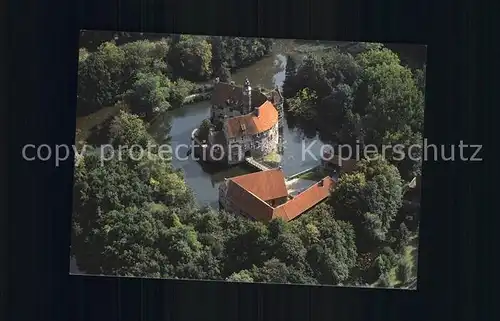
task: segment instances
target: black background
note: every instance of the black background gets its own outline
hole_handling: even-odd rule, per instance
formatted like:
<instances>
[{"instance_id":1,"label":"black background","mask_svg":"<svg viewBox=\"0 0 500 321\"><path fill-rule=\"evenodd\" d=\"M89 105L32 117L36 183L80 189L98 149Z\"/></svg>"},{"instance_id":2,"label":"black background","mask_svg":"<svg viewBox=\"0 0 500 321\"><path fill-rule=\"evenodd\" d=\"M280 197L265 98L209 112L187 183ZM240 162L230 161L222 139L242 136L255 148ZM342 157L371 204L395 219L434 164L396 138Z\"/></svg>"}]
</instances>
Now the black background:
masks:
<instances>
[{"instance_id":1,"label":"black background","mask_svg":"<svg viewBox=\"0 0 500 321\"><path fill-rule=\"evenodd\" d=\"M370 2L314 0L309 1L289 0L178 1L140 0L109 1L99 0L52 0L32 2L17 0L11 2L7 16L8 31L6 60L2 59L2 76L7 75L3 88L8 93L6 124L9 134L5 143L8 168L1 181L7 181L7 208L8 220L1 225L9 250L2 259L2 285L3 320L15 321L36 320L112 321L119 320L217 321L400 320L494 320L488 309L493 301L487 286L496 279L493 262L486 264L495 252L490 237L499 213L495 199L496 188L488 184L497 172L493 155L487 143L493 141L492 127L497 120L493 114L493 98L499 87L494 75L498 54L491 27L490 8L479 8L481 3L450 1L385 1ZM424 163L418 292L409 291L249 284L245 285L195 281L190 282L97 277L68 276L73 163L67 161L57 169L52 163L23 162L20 148L25 144L72 144L74 140L78 43L79 31L85 29L183 33L363 41L420 43L428 45L425 135L430 143L484 143L482 163Z\"/></svg>"}]
</instances>

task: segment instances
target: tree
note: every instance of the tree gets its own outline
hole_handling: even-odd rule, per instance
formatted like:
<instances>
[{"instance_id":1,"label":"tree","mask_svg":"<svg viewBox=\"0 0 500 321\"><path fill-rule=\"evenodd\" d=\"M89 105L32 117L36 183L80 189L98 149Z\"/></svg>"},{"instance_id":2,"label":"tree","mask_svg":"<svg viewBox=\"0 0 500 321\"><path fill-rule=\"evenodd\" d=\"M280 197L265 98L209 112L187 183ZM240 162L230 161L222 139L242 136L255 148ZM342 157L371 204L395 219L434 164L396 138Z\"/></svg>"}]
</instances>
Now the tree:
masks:
<instances>
[{"instance_id":1,"label":"tree","mask_svg":"<svg viewBox=\"0 0 500 321\"><path fill-rule=\"evenodd\" d=\"M310 284L317 284L317 281L313 278L302 273L302 272L288 266L282 262L275 258L273 258L263 263L260 267L254 266L249 272L245 271L244 274L250 274L251 278L254 282L279 283L287 283Z\"/></svg>"},{"instance_id":2,"label":"tree","mask_svg":"<svg viewBox=\"0 0 500 321\"><path fill-rule=\"evenodd\" d=\"M411 280L412 274L412 266L407 261L403 261L403 262L399 264L397 272L397 276L400 281L404 284L409 282Z\"/></svg>"},{"instance_id":3,"label":"tree","mask_svg":"<svg viewBox=\"0 0 500 321\"><path fill-rule=\"evenodd\" d=\"M355 266L357 254L354 230L351 224L347 222L338 221L333 218L333 209L325 204L320 204L305 215L303 215L295 221L291 222L293 233L299 236L307 250L306 255L306 259L308 267L305 271L310 271L319 284L338 284L347 280L351 269Z\"/></svg>"},{"instance_id":4,"label":"tree","mask_svg":"<svg viewBox=\"0 0 500 321\"><path fill-rule=\"evenodd\" d=\"M293 115L301 117L306 120L314 120L317 116L317 111L313 107L317 102L318 98L315 91L308 88L303 88L294 96L288 99L287 101L289 108L289 110Z\"/></svg>"},{"instance_id":5,"label":"tree","mask_svg":"<svg viewBox=\"0 0 500 321\"><path fill-rule=\"evenodd\" d=\"M211 43L206 38L202 38L199 36L181 35L178 40L173 46L172 50L170 51L168 60L173 69L176 76L179 77L194 81L203 80L207 79L212 73L211 65L212 57L212 50Z\"/></svg>"},{"instance_id":6,"label":"tree","mask_svg":"<svg viewBox=\"0 0 500 321\"><path fill-rule=\"evenodd\" d=\"M210 120L208 119L204 119L201 123L198 129L197 136L198 139L203 142L204 141L208 140L209 132L210 132L210 128L212 128L212 124Z\"/></svg>"},{"instance_id":7,"label":"tree","mask_svg":"<svg viewBox=\"0 0 500 321\"><path fill-rule=\"evenodd\" d=\"M189 81L179 78L174 82L170 88L170 104L174 107L178 107L182 105L183 104L186 97L191 94L195 86L195 84Z\"/></svg>"},{"instance_id":8,"label":"tree","mask_svg":"<svg viewBox=\"0 0 500 321\"><path fill-rule=\"evenodd\" d=\"M173 169L169 161L155 153L147 154L136 160L132 160L129 154L121 156L117 155L102 163L100 153L94 149L87 152L77 164L75 170L75 195L73 219L72 252L77 258L79 264L87 273L150 276L188 275L205 272L203 269L193 271L187 262L203 262L208 267L211 259L203 252L205 248L199 244L191 229L181 224L179 211L188 217L194 210L192 193L185 183L181 174ZM147 151L147 145L151 140L142 121L136 116L121 112L112 122L110 138L115 147L125 144L137 144ZM182 246L192 251L179 259L171 255L173 249L168 246ZM180 244L163 243L172 240ZM175 240L175 235L183 235L184 239L180 236Z\"/></svg>"},{"instance_id":9,"label":"tree","mask_svg":"<svg viewBox=\"0 0 500 321\"><path fill-rule=\"evenodd\" d=\"M390 247L384 247L380 252L374 261L373 267L375 275L379 279L380 283L379 284L384 287L390 287L390 275L395 271L393 271L397 266L399 262L399 258Z\"/></svg>"},{"instance_id":10,"label":"tree","mask_svg":"<svg viewBox=\"0 0 500 321\"><path fill-rule=\"evenodd\" d=\"M87 49L85 48L79 48L79 63L81 63L87 59L89 55L89 53Z\"/></svg>"},{"instance_id":11,"label":"tree","mask_svg":"<svg viewBox=\"0 0 500 321\"><path fill-rule=\"evenodd\" d=\"M413 72L415 80L416 83L420 91L423 93L425 92L425 88L426 72L426 65L424 65L422 69L415 69Z\"/></svg>"},{"instance_id":12,"label":"tree","mask_svg":"<svg viewBox=\"0 0 500 321\"><path fill-rule=\"evenodd\" d=\"M329 51L328 54L321 56L321 62L325 71L326 77L331 80L333 87L343 84L351 87L358 78L362 72L362 68L356 60L354 56L348 53L342 53L335 49Z\"/></svg>"},{"instance_id":13,"label":"tree","mask_svg":"<svg viewBox=\"0 0 500 321\"><path fill-rule=\"evenodd\" d=\"M135 145L146 146L152 141L152 139L148 132L144 122L136 115L130 114L121 110L118 115L114 117L111 123L110 128L109 138L114 147L117 148L120 146L131 146Z\"/></svg>"},{"instance_id":14,"label":"tree","mask_svg":"<svg viewBox=\"0 0 500 321\"><path fill-rule=\"evenodd\" d=\"M256 38L225 37L215 36L209 38L212 45L212 65L214 71L220 70L220 67L224 65L230 70L243 67L260 59L272 51L273 43L272 39Z\"/></svg>"},{"instance_id":15,"label":"tree","mask_svg":"<svg viewBox=\"0 0 500 321\"><path fill-rule=\"evenodd\" d=\"M213 76L218 77L221 82L224 82L229 83L231 80L231 73L226 63L222 63L215 71Z\"/></svg>"},{"instance_id":16,"label":"tree","mask_svg":"<svg viewBox=\"0 0 500 321\"><path fill-rule=\"evenodd\" d=\"M241 270L241 271L231 274L227 279L226 277L226 281L237 282L247 282L245 283L255 282L254 277L253 279L253 274L251 271L247 270Z\"/></svg>"},{"instance_id":17,"label":"tree","mask_svg":"<svg viewBox=\"0 0 500 321\"><path fill-rule=\"evenodd\" d=\"M397 169L381 157L372 157L369 159L364 159L357 164L354 172L350 174L343 174L340 178L332 195L330 201L339 218L351 221L356 230L358 249L362 252L367 252L384 240L392 222L402 204L402 181Z\"/></svg>"},{"instance_id":18,"label":"tree","mask_svg":"<svg viewBox=\"0 0 500 321\"><path fill-rule=\"evenodd\" d=\"M135 77L132 88L125 93L125 98L134 113L147 117L151 117L155 114L163 113L171 108L170 99L170 94L172 85L169 79L157 73L138 73Z\"/></svg>"},{"instance_id":19,"label":"tree","mask_svg":"<svg viewBox=\"0 0 500 321\"><path fill-rule=\"evenodd\" d=\"M306 250L302 241L299 236L293 233L287 223L281 219L274 219L269 223L268 228L273 245L270 247L271 256L277 259L287 265L298 270L303 271L307 271Z\"/></svg>"},{"instance_id":20,"label":"tree","mask_svg":"<svg viewBox=\"0 0 500 321\"><path fill-rule=\"evenodd\" d=\"M332 81L328 78L321 59L313 55L306 57L297 72L295 76L295 82L297 86L294 91L297 92L304 88L308 88L316 93L319 99L321 99L329 95L332 91Z\"/></svg>"},{"instance_id":21,"label":"tree","mask_svg":"<svg viewBox=\"0 0 500 321\"><path fill-rule=\"evenodd\" d=\"M134 77L139 73L148 74L152 73L155 74L169 75L169 71L166 59L171 46L169 39L164 39L157 41L141 40L127 43L120 46L125 56L125 64L123 69L124 81L122 90L125 91L131 88L134 81Z\"/></svg>"},{"instance_id":22,"label":"tree","mask_svg":"<svg viewBox=\"0 0 500 321\"><path fill-rule=\"evenodd\" d=\"M386 132L398 132L408 125L412 131L421 131L423 122L423 94L418 88L411 70L401 65L398 56L387 48L369 50L360 54L356 59L363 70L355 85L355 98L353 111L361 115L365 134L365 142L381 145Z\"/></svg>"},{"instance_id":23,"label":"tree","mask_svg":"<svg viewBox=\"0 0 500 321\"><path fill-rule=\"evenodd\" d=\"M165 82L166 78L170 72L166 63L166 57L170 47L170 40L163 39L158 41L141 40L118 46L113 42L105 42L100 45L96 52L89 53L85 49L81 48L79 57L78 96L79 112L85 114L96 110L102 107L112 106L120 100L127 91L131 90L135 92L148 81L147 77L151 76L156 79L150 81L149 87L156 88L152 83L158 81L157 75L164 76L161 81ZM151 105L157 98L153 95L145 100L152 100ZM156 107L163 108L162 104L158 102Z\"/></svg>"},{"instance_id":24,"label":"tree","mask_svg":"<svg viewBox=\"0 0 500 321\"><path fill-rule=\"evenodd\" d=\"M379 150L383 146L402 146L399 150L386 155L390 162L397 166L406 181L420 174L421 162L421 148L408 149L412 146L420 146L422 141L424 100L423 92L425 85L425 70L413 72L402 64L397 54L379 44L363 45L364 49L355 55L334 50L323 56L312 55L304 60L295 73L290 68L284 83L284 93L290 108L299 119L298 125L319 129L320 136L324 139L354 146L358 141L363 145L374 144ZM317 97L313 103L300 104L300 109L296 108L297 94L305 88L314 91ZM300 118L306 121L301 123Z\"/></svg>"},{"instance_id":25,"label":"tree","mask_svg":"<svg viewBox=\"0 0 500 321\"><path fill-rule=\"evenodd\" d=\"M269 257L269 253L271 242L269 235L269 231L263 223L256 221L246 222L244 229L236 233L226 241L225 266L225 270L227 274L245 269L249 269L254 265L258 266L264 263Z\"/></svg>"},{"instance_id":26,"label":"tree","mask_svg":"<svg viewBox=\"0 0 500 321\"><path fill-rule=\"evenodd\" d=\"M85 50L82 54L81 59L79 59L78 74L78 109L80 114L87 114L96 110L104 106L111 106L115 104L119 98L120 90L121 73L125 58L121 49L111 42L106 42L99 46L98 50L91 54L85 55Z\"/></svg>"},{"instance_id":27,"label":"tree","mask_svg":"<svg viewBox=\"0 0 500 321\"><path fill-rule=\"evenodd\" d=\"M297 70L297 64L294 58L290 55L288 55L286 60L285 75L285 79L283 85L283 96L288 98L289 97L293 97L296 93L298 87L297 82L296 76Z\"/></svg>"},{"instance_id":28,"label":"tree","mask_svg":"<svg viewBox=\"0 0 500 321\"><path fill-rule=\"evenodd\" d=\"M398 234L398 247L400 251L404 251L404 249L409 243L411 234L409 230L406 226L404 222L402 222L399 227Z\"/></svg>"}]
</instances>

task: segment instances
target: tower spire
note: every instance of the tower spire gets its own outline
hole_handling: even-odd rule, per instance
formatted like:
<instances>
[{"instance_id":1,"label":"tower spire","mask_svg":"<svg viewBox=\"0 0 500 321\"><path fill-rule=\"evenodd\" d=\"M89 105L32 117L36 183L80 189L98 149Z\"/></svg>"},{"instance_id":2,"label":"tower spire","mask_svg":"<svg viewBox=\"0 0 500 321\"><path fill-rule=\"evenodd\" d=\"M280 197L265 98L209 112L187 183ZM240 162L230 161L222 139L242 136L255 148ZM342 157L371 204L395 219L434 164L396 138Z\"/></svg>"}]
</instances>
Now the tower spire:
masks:
<instances>
[{"instance_id":1,"label":"tower spire","mask_svg":"<svg viewBox=\"0 0 500 321\"><path fill-rule=\"evenodd\" d=\"M247 113L251 112L251 108L252 104L251 99L251 90L252 90L249 79L247 78L245 78L243 90L243 94L245 98L245 103L244 101L245 107L245 113Z\"/></svg>"}]
</instances>

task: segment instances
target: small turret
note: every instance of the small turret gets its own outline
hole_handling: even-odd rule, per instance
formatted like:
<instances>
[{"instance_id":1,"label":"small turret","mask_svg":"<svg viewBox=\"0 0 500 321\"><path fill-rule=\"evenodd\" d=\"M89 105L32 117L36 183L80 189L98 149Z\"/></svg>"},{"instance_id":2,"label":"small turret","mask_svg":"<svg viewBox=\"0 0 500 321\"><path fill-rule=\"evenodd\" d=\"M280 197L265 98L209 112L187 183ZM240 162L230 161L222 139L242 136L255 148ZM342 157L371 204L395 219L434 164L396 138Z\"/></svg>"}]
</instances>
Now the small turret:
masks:
<instances>
[{"instance_id":1,"label":"small turret","mask_svg":"<svg viewBox=\"0 0 500 321\"><path fill-rule=\"evenodd\" d=\"M246 109L245 113L247 113L251 111L252 102L251 104L252 89L248 78L246 78L244 83L243 92L245 108Z\"/></svg>"}]
</instances>

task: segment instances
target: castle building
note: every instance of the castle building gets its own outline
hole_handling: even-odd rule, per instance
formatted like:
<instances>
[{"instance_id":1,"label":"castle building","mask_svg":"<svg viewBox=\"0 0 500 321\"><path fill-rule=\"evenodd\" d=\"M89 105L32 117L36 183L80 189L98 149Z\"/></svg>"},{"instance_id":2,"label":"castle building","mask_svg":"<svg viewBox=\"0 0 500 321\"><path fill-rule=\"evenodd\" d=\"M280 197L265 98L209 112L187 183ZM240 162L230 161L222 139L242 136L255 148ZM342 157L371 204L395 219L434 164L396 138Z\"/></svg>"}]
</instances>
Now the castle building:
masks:
<instances>
[{"instance_id":1,"label":"castle building","mask_svg":"<svg viewBox=\"0 0 500 321\"><path fill-rule=\"evenodd\" d=\"M285 177L281 169L273 169L239 176L227 179L219 187L219 203L220 207L231 213L244 216L252 220L267 222L275 218L281 218L287 222L293 220L314 207L328 197L335 184L334 180L327 176L304 191L293 197L289 195L285 181Z\"/></svg>"},{"instance_id":2,"label":"castle building","mask_svg":"<svg viewBox=\"0 0 500 321\"><path fill-rule=\"evenodd\" d=\"M216 81L211 100L212 105L210 119L214 127L208 138L208 146L223 146L224 160L230 165L243 162L246 157L257 157L266 155L275 150L279 142L279 129L283 122L283 98L278 88L270 93L269 97L260 91L253 89L247 79L242 87L234 84Z\"/></svg>"}]
</instances>

